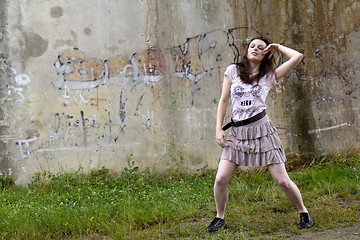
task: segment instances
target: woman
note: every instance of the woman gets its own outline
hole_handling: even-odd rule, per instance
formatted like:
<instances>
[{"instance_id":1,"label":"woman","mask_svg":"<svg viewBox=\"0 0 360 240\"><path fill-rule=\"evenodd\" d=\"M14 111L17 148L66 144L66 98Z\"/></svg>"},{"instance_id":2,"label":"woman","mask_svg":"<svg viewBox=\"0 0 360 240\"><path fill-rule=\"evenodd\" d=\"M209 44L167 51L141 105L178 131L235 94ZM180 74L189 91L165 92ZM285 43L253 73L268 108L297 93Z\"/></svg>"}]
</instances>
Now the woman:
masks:
<instances>
[{"instance_id":1,"label":"woman","mask_svg":"<svg viewBox=\"0 0 360 240\"><path fill-rule=\"evenodd\" d=\"M280 79L288 74L302 59L303 55L294 50L276 43L270 44L264 37L257 37L252 40L248 46L241 62L237 64L231 64L225 71L222 91L217 111L216 134L216 141L223 149L214 186L214 192L217 215L207 228L209 232L215 231L225 224L224 216L226 203L228 198L228 184L233 174L238 166L267 166L274 180L283 191L288 199L294 203L300 214L300 224L303 228L312 226L313 222L304 204L299 190L289 177L286 171L284 163L286 158L274 125L269 119L265 112L266 107L265 100L270 88L274 85L279 84ZM225 113L229 100L231 96L232 106L232 121L223 128L222 127ZM278 50L289 59L280 66L275 68L273 53ZM224 130L231 127L227 140Z\"/></svg>"}]
</instances>

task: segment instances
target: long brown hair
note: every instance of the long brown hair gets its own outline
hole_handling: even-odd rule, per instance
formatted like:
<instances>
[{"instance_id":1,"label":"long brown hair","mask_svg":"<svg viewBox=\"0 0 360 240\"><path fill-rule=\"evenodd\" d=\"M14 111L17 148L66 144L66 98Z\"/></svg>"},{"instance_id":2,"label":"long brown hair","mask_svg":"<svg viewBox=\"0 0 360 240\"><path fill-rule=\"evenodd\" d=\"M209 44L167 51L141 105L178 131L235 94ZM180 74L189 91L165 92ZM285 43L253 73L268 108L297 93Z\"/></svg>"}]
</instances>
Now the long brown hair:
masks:
<instances>
[{"instance_id":1,"label":"long brown hair","mask_svg":"<svg viewBox=\"0 0 360 240\"><path fill-rule=\"evenodd\" d=\"M250 64L250 62L247 56L248 54L248 50L251 42L256 39L264 41L267 47L270 43L270 41L265 38L261 36L254 38L250 40L246 48L246 50L244 56L243 56L241 61L236 63L236 66L238 75L243 83L251 84L258 83L261 77L274 71L275 69L275 63L274 56L272 56L269 60L268 58L270 54L270 52L267 53L264 57L260 65L259 72L251 77Z\"/></svg>"}]
</instances>

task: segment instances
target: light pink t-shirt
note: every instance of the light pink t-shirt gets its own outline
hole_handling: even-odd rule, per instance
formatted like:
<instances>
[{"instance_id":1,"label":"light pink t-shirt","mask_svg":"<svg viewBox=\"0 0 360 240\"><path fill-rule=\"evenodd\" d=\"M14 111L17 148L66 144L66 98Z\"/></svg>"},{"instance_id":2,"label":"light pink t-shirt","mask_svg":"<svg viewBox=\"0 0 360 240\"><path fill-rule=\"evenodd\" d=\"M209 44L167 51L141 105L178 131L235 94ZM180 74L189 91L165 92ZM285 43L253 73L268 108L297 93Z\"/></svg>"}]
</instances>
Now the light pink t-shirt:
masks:
<instances>
[{"instance_id":1,"label":"light pink t-shirt","mask_svg":"<svg viewBox=\"0 0 360 240\"><path fill-rule=\"evenodd\" d=\"M237 72L236 65L234 64L230 64L223 75L227 76L232 83L231 86L231 91L230 95L232 104L232 118L234 121L238 121L246 119L251 117L259 113L263 110L267 108L265 101L268 93L272 86L277 84L276 79L274 74L265 75L259 80L259 84L257 85L246 84L241 81L240 77Z\"/></svg>"}]
</instances>

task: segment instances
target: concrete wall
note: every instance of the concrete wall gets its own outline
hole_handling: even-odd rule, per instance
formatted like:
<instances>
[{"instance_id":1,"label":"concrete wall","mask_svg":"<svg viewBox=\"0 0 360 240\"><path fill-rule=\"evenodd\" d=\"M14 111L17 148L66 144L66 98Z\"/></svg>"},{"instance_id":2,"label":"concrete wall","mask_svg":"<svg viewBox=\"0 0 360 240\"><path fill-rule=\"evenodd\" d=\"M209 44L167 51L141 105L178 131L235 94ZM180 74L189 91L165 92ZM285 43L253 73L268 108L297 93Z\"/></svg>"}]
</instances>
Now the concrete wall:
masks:
<instances>
[{"instance_id":1,"label":"concrete wall","mask_svg":"<svg viewBox=\"0 0 360 240\"><path fill-rule=\"evenodd\" d=\"M19 0L11 1L1 0L0 94L1 101L0 124L1 173L13 176L19 184L28 182L36 171L72 171L82 167L86 171L104 166L120 172L127 164L127 158L131 154L135 164L143 169L149 167L161 172L169 168L177 168L186 172L195 172L216 167L221 150L214 141L215 116L225 67L243 53L245 39L261 34L276 42L283 43L304 53L304 60L279 86L271 92L268 99L269 115L277 126L286 151L304 157L340 152L359 147L359 88L358 79L360 68L359 1L281 0L265 1L169 0L107 0L51 0ZM278 64L285 60L279 55Z\"/></svg>"}]
</instances>

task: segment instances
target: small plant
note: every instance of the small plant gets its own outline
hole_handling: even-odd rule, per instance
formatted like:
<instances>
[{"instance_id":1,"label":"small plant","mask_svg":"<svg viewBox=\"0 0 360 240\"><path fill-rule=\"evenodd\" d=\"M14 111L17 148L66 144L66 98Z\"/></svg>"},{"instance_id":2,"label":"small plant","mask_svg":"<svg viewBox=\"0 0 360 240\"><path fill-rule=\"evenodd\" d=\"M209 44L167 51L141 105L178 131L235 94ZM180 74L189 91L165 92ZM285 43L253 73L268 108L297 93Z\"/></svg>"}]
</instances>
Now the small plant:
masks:
<instances>
[{"instance_id":1,"label":"small plant","mask_svg":"<svg viewBox=\"0 0 360 240\"><path fill-rule=\"evenodd\" d=\"M127 161L128 167L125 167L124 170L125 173L129 173L132 174L138 171L139 169L139 167L135 166L135 161L131 158L133 158L133 155L131 154L127 157Z\"/></svg>"},{"instance_id":2,"label":"small plant","mask_svg":"<svg viewBox=\"0 0 360 240\"><path fill-rule=\"evenodd\" d=\"M4 165L6 161L6 159L4 155L1 159L0 167L1 165L0 173L1 171L0 180L0 188L8 188L13 186L14 184L14 183L13 179L6 174L2 174L5 172L3 168Z\"/></svg>"},{"instance_id":3,"label":"small plant","mask_svg":"<svg viewBox=\"0 0 360 240\"><path fill-rule=\"evenodd\" d=\"M103 167L100 169L91 170L88 177L91 184L104 184L112 180L112 176L110 174L109 169Z\"/></svg>"},{"instance_id":4,"label":"small plant","mask_svg":"<svg viewBox=\"0 0 360 240\"><path fill-rule=\"evenodd\" d=\"M12 178L8 176L1 175L0 178L0 187L4 189L5 188L9 188L13 186L14 186L14 182Z\"/></svg>"}]
</instances>

